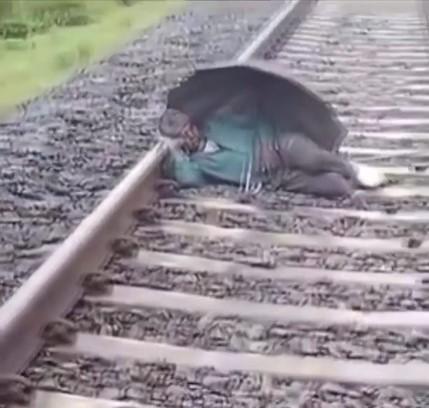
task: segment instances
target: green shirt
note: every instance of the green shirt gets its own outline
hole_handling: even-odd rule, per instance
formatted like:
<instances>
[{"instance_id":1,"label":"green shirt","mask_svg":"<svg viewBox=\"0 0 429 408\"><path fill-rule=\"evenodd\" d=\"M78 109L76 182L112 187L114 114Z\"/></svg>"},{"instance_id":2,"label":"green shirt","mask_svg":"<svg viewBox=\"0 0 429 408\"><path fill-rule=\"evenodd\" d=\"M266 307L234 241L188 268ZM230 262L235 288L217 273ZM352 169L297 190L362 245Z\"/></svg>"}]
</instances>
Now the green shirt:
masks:
<instances>
[{"instance_id":1,"label":"green shirt","mask_svg":"<svg viewBox=\"0 0 429 408\"><path fill-rule=\"evenodd\" d=\"M208 184L225 183L239 184L246 182L246 176L254 160L254 155L260 138L274 138L274 132L271 126L255 115L247 114L223 113L215 116L207 122L202 131L206 138L217 144L219 149L211 153L197 152L188 157L178 152L173 152L167 164L167 174L185 187L200 187Z\"/></svg>"}]
</instances>

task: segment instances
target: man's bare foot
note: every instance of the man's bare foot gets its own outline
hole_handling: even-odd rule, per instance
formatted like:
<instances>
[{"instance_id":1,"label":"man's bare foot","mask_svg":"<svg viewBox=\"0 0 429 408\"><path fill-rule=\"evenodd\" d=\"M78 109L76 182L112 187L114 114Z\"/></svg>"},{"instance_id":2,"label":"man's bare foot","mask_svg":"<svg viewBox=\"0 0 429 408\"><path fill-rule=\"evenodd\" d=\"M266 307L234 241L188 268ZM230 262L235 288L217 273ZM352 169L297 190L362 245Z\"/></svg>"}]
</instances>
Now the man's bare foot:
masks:
<instances>
[{"instance_id":1,"label":"man's bare foot","mask_svg":"<svg viewBox=\"0 0 429 408\"><path fill-rule=\"evenodd\" d=\"M366 164L358 163L351 163L355 174L353 182L358 186L368 189L373 189L381 187L385 185L388 181L387 176L376 168Z\"/></svg>"}]
</instances>

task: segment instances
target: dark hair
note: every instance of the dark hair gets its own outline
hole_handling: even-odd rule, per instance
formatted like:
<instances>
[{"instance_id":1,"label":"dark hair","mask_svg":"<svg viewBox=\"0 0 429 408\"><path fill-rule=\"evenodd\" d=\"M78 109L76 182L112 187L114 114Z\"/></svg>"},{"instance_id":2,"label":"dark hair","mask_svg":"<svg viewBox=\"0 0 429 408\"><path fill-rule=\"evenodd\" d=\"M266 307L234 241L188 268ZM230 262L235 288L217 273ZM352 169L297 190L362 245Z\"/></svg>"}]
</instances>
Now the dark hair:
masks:
<instances>
[{"instance_id":1,"label":"dark hair","mask_svg":"<svg viewBox=\"0 0 429 408\"><path fill-rule=\"evenodd\" d=\"M189 118L186 114L174 109L167 109L162 115L159 121L159 131L165 136L174 138L178 136L183 129L189 122Z\"/></svg>"}]
</instances>

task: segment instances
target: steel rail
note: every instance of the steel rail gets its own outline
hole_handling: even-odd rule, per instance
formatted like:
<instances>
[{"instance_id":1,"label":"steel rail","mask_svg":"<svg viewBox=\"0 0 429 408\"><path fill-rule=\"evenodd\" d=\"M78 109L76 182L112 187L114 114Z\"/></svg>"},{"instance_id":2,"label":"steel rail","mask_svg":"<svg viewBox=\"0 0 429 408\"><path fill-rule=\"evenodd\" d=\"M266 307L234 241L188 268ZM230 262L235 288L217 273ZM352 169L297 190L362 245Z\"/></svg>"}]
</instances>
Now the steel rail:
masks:
<instances>
[{"instance_id":1,"label":"steel rail","mask_svg":"<svg viewBox=\"0 0 429 408\"><path fill-rule=\"evenodd\" d=\"M21 372L44 344L43 333L46 326L67 313L83 294L82 282L86 275L97 271L109 255L111 241L125 232L133 225L132 212L148 203L155 197L154 182L159 175L159 169L169 150L165 144L160 143L143 157L138 163L108 195L105 199L72 233L61 245L32 275L0 309L0 376ZM256 57L265 51L279 35L291 35L298 24L318 1L316 0L292 0L286 2L279 13L274 16L244 50L237 55L236 60L240 62Z\"/></svg>"}]
</instances>

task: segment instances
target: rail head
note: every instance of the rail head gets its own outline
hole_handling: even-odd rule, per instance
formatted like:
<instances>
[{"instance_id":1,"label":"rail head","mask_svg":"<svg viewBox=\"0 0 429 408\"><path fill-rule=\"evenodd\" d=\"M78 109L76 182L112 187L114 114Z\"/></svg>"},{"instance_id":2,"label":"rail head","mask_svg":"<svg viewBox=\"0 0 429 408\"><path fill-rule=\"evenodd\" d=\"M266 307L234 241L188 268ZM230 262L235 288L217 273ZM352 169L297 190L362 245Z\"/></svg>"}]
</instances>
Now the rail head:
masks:
<instances>
[{"instance_id":1,"label":"rail head","mask_svg":"<svg viewBox=\"0 0 429 408\"><path fill-rule=\"evenodd\" d=\"M83 293L82 282L86 274L96 271L110 251L109 247L111 240L128 229L132 221L130 214L151 199L151 185L155 179L161 163L167 152L167 146L159 144L142 158L137 164L109 194L91 214L85 218L66 240L48 258L0 309L0 374L19 372L43 344L42 333L47 324L66 314Z\"/></svg>"},{"instance_id":2,"label":"rail head","mask_svg":"<svg viewBox=\"0 0 429 408\"><path fill-rule=\"evenodd\" d=\"M243 62L253 58L263 58L267 52L273 48L278 40L285 42L294 32L303 19L304 19L316 4L319 0L286 0L285 4L278 14L274 15L266 24L250 44L246 45L244 49L239 52L236 57L237 62Z\"/></svg>"},{"instance_id":3,"label":"rail head","mask_svg":"<svg viewBox=\"0 0 429 408\"><path fill-rule=\"evenodd\" d=\"M21 372L43 345L43 332L48 324L65 315L82 295L83 291L82 282L86 275L97 271L109 255L111 241L125 232L132 226L133 222L131 215L134 210L142 207L154 198L153 183L159 175L161 165L169 150L165 144L160 143L143 157L137 164L109 194L99 206L93 211L34 273L0 309L0 377ZM246 47L237 57L240 62L264 54L278 36L294 30L297 22L302 20L318 0L288 0L279 12Z\"/></svg>"}]
</instances>

